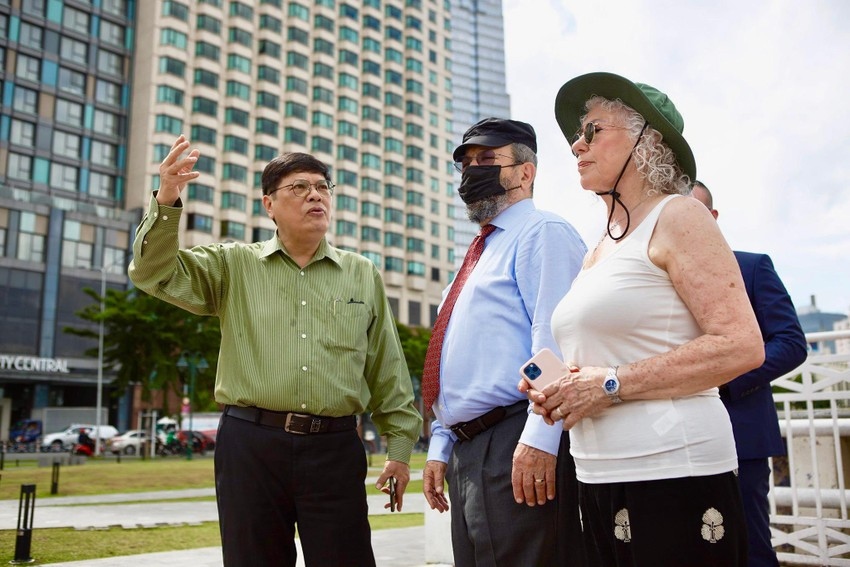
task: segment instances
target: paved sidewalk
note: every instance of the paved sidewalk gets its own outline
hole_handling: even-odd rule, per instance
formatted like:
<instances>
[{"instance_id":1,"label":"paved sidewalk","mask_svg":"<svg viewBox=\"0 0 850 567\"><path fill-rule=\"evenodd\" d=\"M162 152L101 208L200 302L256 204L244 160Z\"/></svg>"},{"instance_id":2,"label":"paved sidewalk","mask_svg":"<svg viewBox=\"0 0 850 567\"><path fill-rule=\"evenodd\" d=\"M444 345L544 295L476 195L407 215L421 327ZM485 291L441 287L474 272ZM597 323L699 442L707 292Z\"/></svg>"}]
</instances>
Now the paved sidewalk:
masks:
<instances>
[{"instance_id":1,"label":"paved sidewalk","mask_svg":"<svg viewBox=\"0 0 850 567\"><path fill-rule=\"evenodd\" d=\"M194 524L218 520L215 501L178 502L173 500L214 496L214 488L199 489L68 497L53 497L37 499L33 519L33 529L63 527L90 529L119 526L127 529L173 525ZM222 567L220 546L182 551L165 552L62 563L49 564L55 567ZM425 527L416 527L373 531L372 538L378 567L417 567L425 565ZM0 501L0 529L13 530L17 527L18 500ZM420 493L405 493L403 513L423 513L426 506L424 496ZM387 500L385 495L367 496L370 515L391 513L383 507ZM365 482L372 485L377 481L375 476ZM421 472L411 474L413 479L421 478ZM299 547L299 567L304 566ZM32 554L37 560L38 550L33 548Z\"/></svg>"}]
</instances>

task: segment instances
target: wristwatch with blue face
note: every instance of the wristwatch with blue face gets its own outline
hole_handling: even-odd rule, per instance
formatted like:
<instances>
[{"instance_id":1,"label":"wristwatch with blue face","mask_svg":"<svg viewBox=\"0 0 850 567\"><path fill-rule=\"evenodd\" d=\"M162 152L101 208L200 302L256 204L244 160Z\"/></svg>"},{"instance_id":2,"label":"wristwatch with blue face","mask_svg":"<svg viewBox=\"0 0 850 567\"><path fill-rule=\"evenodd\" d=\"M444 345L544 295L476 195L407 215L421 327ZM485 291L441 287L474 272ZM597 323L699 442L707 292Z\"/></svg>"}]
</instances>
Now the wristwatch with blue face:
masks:
<instances>
[{"instance_id":1,"label":"wristwatch with blue face","mask_svg":"<svg viewBox=\"0 0 850 567\"><path fill-rule=\"evenodd\" d=\"M620 388L620 382L617 375L617 371L618 367L609 367L602 386L605 393L614 404L622 402L622 400L618 395Z\"/></svg>"}]
</instances>

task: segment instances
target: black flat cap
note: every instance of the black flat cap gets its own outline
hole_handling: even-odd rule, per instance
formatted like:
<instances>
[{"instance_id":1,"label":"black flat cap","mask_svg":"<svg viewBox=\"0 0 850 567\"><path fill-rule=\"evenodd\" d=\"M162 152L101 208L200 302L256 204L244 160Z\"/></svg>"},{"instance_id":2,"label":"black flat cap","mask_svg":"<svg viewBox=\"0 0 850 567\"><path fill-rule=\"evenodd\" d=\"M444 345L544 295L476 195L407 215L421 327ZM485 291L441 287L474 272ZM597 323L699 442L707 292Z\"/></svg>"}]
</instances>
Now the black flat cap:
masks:
<instances>
[{"instance_id":1,"label":"black flat cap","mask_svg":"<svg viewBox=\"0 0 850 567\"><path fill-rule=\"evenodd\" d=\"M468 129L463 136L463 143L456 148L453 153L453 158L456 162L462 158L468 146L499 147L514 143L522 144L528 147L535 153L537 152L536 134L532 126L524 122L490 117L480 121Z\"/></svg>"}]
</instances>

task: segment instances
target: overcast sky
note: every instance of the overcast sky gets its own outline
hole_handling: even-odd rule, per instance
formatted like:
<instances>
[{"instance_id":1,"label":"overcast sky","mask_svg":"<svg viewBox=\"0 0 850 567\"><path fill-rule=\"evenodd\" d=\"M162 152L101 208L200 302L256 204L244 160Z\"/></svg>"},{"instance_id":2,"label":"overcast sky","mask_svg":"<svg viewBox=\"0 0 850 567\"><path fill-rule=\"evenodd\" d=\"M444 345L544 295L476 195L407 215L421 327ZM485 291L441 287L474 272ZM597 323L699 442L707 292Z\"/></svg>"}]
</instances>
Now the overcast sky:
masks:
<instances>
[{"instance_id":1,"label":"overcast sky","mask_svg":"<svg viewBox=\"0 0 850 567\"><path fill-rule=\"evenodd\" d=\"M574 76L593 71L609 71L651 85L668 94L685 119L684 135L695 153L698 177L713 191L721 229L733 249L769 253L797 308L808 305L813 294L821 311L848 313L850 309L850 108L850 2L843 0L778 0L689 2L678 0L606 0L602 3L556 0L503 0L508 88L514 118L532 123L538 134L539 170L534 197L538 207L556 211L573 223L592 248L603 231L605 210L600 199L580 188L574 160L554 118L554 98L561 85Z\"/></svg>"}]
</instances>

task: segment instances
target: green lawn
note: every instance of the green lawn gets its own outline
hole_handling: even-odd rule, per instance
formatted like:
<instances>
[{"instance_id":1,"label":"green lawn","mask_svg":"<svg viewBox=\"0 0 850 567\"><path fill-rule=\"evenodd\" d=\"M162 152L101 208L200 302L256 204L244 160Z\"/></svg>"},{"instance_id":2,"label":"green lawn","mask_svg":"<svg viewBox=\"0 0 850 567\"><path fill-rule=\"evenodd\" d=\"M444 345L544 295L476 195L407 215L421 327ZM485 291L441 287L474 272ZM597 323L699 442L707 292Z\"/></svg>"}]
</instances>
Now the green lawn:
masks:
<instances>
[{"instance_id":1,"label":"green lawn","mask_svg":"<svg viewBox=\"0 0 850 567\"><path fill-rule=\"evenodd\" d=\"M114 528L83 531L68 528L34 529L32 535L31 554L36 561L33 565L143 553L188 549L220 545L217 522L206 522L199 525L128 529ZM214 487L213 462L210 457L187 460L175 456L144 461L124 458L120 463L112 458L90 460L84 465L62 466L60 470L57 497ZM54 497L50 495L52 468L35 466L27 461L19 461L18 465L7 455L4 471L0 471L0 500L18 500L21 484L37 484L36 497L39 503ZM424 514L371 515L370 522L374 530L424 525ZM0 530L0 563L6 563L14 558L16 530ZM386 456L375 454L368 476L378 476ZM425 454L414 454L410 470L421 470L424 466ZM408 493L422 492L422 481L410 482ZM378 494L373 485L367 485L367 494Z\"/></svg>"}]
</instances>

